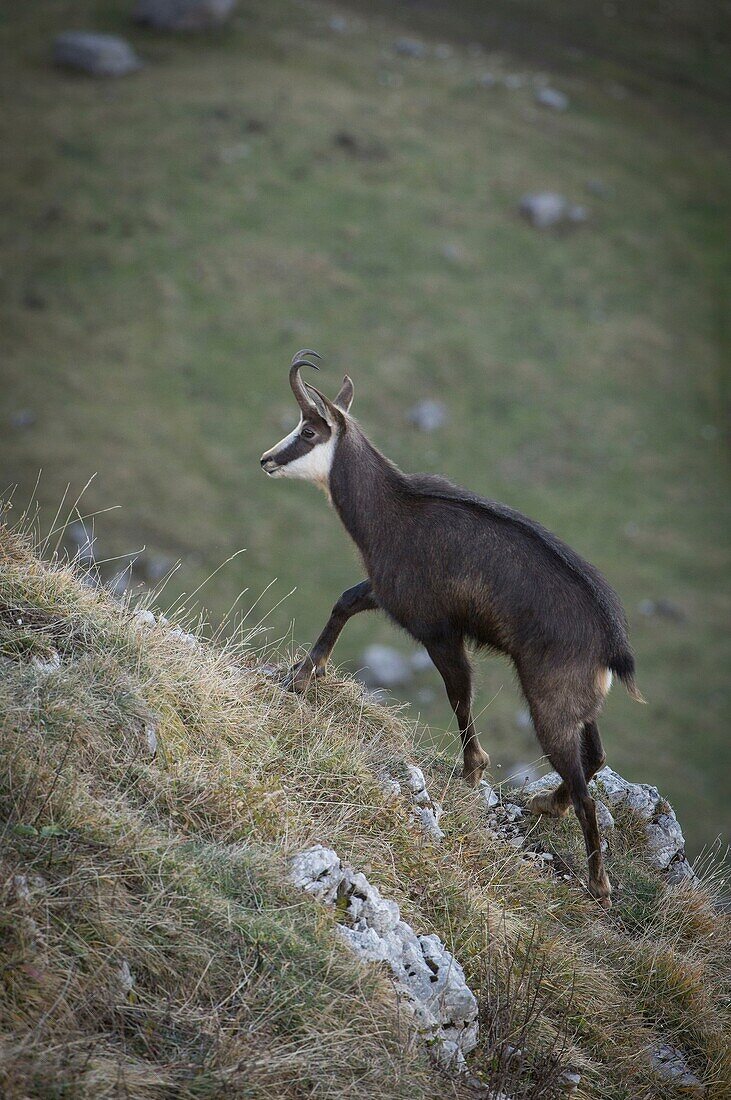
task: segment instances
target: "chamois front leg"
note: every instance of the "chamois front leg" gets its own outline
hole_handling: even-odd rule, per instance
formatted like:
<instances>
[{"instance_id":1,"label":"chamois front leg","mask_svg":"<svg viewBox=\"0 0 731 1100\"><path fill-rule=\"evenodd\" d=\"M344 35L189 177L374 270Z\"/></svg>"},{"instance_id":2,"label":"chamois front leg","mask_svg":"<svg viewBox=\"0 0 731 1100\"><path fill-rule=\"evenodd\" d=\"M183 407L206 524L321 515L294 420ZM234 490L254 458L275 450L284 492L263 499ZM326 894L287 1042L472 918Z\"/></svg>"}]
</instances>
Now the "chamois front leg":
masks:
<instances>
[{"instance_id":1,"label":"chamois front leg","mask_svg":"<svg viewBox=\"0 0 731 1100\"><path fill-rule=\"evenodd\" d=\"M472 672L462 638L455 638L427 644L426 648L434 664L442 676L452 708L457 718L463 744L463 778L470 787L477 787L485 769L489 764L489 757L480 746L479 739L473 723L471 710L472 696Z\"/></svg>"},{"instance_id":2,"label":"chamois front leg","mask_svg":"<svg viewBox=\"0 0 731 1100\"><path fill-rule=\"evenodd\" d=\"M373 594L370 581L366 580L345 591L334 606L329 619L320 635L307 656L287 673L283 683L285 689L301 693L305 691L312 677L319 677L324 675L326 663L345 624L351 617L359 612L376 609L379 605Z\"/></svg>"}]
</instances>

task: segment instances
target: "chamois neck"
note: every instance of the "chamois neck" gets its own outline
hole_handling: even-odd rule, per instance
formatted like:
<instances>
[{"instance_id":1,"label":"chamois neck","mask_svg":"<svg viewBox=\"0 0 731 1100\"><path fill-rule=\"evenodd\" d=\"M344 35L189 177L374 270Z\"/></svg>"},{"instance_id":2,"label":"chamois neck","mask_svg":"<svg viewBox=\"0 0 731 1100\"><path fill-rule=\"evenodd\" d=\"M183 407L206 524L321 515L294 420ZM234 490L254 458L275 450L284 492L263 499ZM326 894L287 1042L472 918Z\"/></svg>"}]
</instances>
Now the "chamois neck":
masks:
<instances>
[{"instance_id":1,"label":"chamois neck","mask_svg":"<svg viewBox=\"0 0 731 1100\"><path fill-rule=\"evenodd\" d=\"M350 420L337 444L329 479L331 499L344 525L365 557L383 535L393 513L398 514L397 501L406 479L404 474L371 443L356 423Z\"/></svg>"}]
</instances>

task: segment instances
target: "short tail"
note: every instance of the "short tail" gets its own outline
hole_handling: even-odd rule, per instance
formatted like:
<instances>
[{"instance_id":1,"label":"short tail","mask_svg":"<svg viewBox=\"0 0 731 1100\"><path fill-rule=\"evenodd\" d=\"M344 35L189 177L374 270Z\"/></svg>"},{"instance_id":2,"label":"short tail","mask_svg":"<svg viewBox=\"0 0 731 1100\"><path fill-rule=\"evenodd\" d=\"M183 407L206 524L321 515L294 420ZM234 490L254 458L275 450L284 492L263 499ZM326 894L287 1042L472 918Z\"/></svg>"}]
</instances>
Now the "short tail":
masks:
<instances>
[{"instance_id":1,"label":"short tail","mask_svg":"<svg viewBox=\"0 0 731 1100\"><path fill-rule=\"evenodd\" d=\"M629 652L625 651L608 662L608 666L618 677L623 682L628 693L632 699L641 704L645 704L646 702L639 689L635 680L635 663L633 655Z\"/></svg>"}]
</instances>

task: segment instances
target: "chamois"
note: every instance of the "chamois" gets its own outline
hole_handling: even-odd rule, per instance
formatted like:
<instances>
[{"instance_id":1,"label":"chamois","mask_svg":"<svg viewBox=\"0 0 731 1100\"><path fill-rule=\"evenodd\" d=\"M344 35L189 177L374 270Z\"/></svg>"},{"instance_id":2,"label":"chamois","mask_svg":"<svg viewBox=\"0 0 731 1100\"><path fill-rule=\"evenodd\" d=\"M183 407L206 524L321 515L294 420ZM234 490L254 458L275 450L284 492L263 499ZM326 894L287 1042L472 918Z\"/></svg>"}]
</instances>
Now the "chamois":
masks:
<instances>
[{"instance_id":1,"label":"chamois","mask_svg":"<svg viewBox=\"0 0 731 1100\"><path fill-rule=\"evenodd\" d=\"M380 609L425 647L442 678L459 726L463 747L463 779L476 787L490 759L481 747L471 714L472 676L465 643L506 654L514 663L541 747L563 780L554 792L533 797L531 811L561 817L572 802L584 835L588 859L590 892L605 909L610 907L611 888L603 864L595 804L586 785L606 760L596 720L615 673L636 700L643 701L634 679L634 663L621 602L602 574L544 527L505 505L487 500L436 476L405 474L376 449L350 414L354 387L347 375L334 401L300 378L300 369L321 356L305 348L293 357L288 378L302 415L296 429L263 455L260 464L268 475L311 480L325 490L360 553L368 578L343 593L309 654L289 671L284 684L291 690L304 691L313 676L319 677L347 620L361 611Z\"/></svg>"}]
</instances>

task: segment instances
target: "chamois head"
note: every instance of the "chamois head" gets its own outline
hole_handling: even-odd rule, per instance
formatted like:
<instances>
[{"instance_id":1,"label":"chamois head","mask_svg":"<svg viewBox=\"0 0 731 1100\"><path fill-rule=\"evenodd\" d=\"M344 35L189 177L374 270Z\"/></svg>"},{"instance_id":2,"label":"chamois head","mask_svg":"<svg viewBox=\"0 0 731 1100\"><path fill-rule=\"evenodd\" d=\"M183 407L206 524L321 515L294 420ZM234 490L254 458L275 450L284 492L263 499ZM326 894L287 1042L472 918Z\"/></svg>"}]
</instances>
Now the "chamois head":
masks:
<instances>
[{"instance_id":1,"label":"chamois head","mask_svg":"<svg viewBox=\"0 0 731 1100\"><path fill-rule=\"evenodd\" d=\"M332 402L316 388L304 383L300 376L300 367L307 366L320 369L306 357L320 358L317 352L304 348L294 356L289 371L290 384L300 409L300 421L294 430L262 455L260 462L263 469L270 476L290 477L312 481L326 487L338 438L346 426L346 415L352 402L354 393L352 381L346 376L337 397Z\"/></svg>"}]
</instances>

